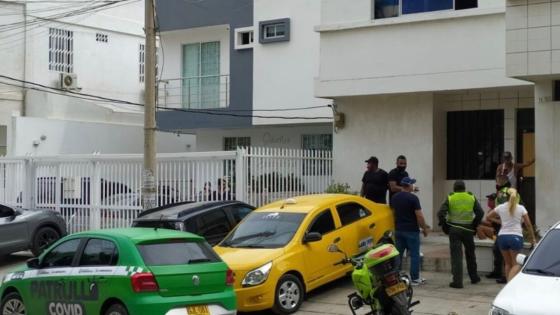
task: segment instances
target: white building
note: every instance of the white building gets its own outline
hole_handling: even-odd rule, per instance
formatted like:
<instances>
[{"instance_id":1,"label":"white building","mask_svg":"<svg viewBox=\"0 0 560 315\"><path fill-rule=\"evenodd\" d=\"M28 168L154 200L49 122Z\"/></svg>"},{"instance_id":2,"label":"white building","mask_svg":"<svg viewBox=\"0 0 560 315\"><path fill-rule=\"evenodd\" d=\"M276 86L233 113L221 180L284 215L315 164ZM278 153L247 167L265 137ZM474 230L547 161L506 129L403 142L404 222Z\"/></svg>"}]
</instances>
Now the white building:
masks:
<instances>
[{"instance_id":1,"label":"white building","mask_svg":"<svg viewBox=\"0 0 560 315\"><path fill-rule=\"evenodd\" d=\"M52 2L41 2L2 1L0 12L2 19L0 26L0 76L0 103L0 154L19 155L31 154L44 155L99 152L104 153L140 153L143 149L143 108L139 106L126 106L100 100L85 100L83 95L71 94L75 92L135 103L143 103L144 77L144 6L143 1L128 1L112 4L104 2L88 3L82 1ZM172 152L190 150L194 145L194 137L164 134L160 136L162 142L161 151ZM56 91L46 92L44 87L66 88L72 92ZM61 74L72 74L65 76L66 81L61 80ZM26 84L9 78L31 82Z\"/></svg>"},{"instance_id":2,"label":"white building","mask_svg":"<svg viewBox=\"0 0 560 315\"><path fill-rule=\"evenodd\" d=\"M160 104L177 109L158 113L158 124L164 129L195 134L197 138L197 151L230 150L239 145L246 146L297 148L330 150L332 142L332 110L327 106L331 101L314 97L313 78L317 76L319 63L319 34L313 30L320 20L320 0L290 0L278 1L256 0L238 0L234 1L210 0L194 3L186 1L168 1L162 0L157 2L157 12L161 22L161 43L165 57L162 77L167 83L160 86ZM300 117L312 119L270 118L273 117Z\"/></svg>"},{"instance_id":3,"label":"white building","mask_svg":"<svg viewBox=\"0 0 560 315\"><path fill-rule=\"evenodd\" d=\"M560 192L558 180L559 171L560 135L555 127L560 120L552 86L560 71L558 36L560 25L560 3L554 1L470 0L426 1L404 0L354 0L351 5L346 0L322 0L321 20L316 30L320 35L320 65L315 87L315 96L334 100L338 111L346 116L346 124L334 134L334 176L338 182L349 182L355 190L359 188L365 158L374 155L380 159L382 168L388 171L394 167L396 157L401 153L408 157L408 172L418 180L422 205L431 224L437 224L435 215L456 178L466 180L467 187L485 204L485 195L495 191L493 179L503 151L511 151L518 162L529 161L536 156L536 166L524 170L524 180L520 187L521 193L531 212L536 210L536 225L544 230L560 218L552 197Z\"/></svg>"}]
</instances>

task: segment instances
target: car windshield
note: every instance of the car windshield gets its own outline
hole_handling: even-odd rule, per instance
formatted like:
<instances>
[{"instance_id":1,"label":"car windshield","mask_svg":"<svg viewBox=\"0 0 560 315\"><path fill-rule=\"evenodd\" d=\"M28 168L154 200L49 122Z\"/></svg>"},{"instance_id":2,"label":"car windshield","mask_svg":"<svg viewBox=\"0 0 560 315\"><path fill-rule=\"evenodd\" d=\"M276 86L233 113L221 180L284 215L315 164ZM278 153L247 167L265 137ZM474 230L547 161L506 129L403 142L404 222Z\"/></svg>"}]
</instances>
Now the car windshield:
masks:
<instances>
[{"instance_id":1,"label":"car windshield","mask_svg":"<svg viewBox=\"0 0 560 315\"><path fill-rule=\"evenodd\" d=\"M217 262L221 261L220 259L206 242L195 242L181 241L177 240L177 241L158 243L142 244L137 246L142 257L147 266L153 266L180 265L208 262Z\"/></svg>"},{"instance_id":2,"label":"car windshield","mask_svg":"<svg viewBox=\"0 0 560 315\"><path fill-rule=\"evenodd\" d=\"M523 271L525 273L548 276L560 277L560 251L558 251L560 244L560 230L557 229L551 230L541 242L527 263Z\"/></svg>"},{"instance_id":3,"label":"car windshield","mask_svg":"<svg viewBox=\"0 0 560 315\"><path fill-rule=\"evenodd\" d=\"M293 237L306 214L298 213L270 212L253 212L246 217L240 224L220 245L226 247L259 248L276 248L285 246Z\"/></svg>"}]
</instances>

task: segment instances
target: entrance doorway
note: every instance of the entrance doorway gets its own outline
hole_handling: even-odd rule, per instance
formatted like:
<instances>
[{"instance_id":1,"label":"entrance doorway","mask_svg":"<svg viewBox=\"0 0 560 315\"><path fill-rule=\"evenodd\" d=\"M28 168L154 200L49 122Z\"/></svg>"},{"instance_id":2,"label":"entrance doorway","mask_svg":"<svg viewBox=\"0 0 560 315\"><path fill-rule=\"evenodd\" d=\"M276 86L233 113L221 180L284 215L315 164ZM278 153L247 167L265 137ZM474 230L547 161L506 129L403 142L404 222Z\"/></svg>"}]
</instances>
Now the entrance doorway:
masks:
<instances>
[{"instance_id":1,"label":"entrance doorway","mask_svg":"<svg viewBox=\"0 0 560 315\"><path fill-rule=\"evenodd\" d=\"M517 109L517 125L516 154L518 163L525 163L535 158L535 125L534 108L528 108L526 109ZM536 190L535 185L535 166L534 164L520 171L518 188L525 206L527 209L532 222L536 222L535 199Z\"/></svg>"}]
</instances>

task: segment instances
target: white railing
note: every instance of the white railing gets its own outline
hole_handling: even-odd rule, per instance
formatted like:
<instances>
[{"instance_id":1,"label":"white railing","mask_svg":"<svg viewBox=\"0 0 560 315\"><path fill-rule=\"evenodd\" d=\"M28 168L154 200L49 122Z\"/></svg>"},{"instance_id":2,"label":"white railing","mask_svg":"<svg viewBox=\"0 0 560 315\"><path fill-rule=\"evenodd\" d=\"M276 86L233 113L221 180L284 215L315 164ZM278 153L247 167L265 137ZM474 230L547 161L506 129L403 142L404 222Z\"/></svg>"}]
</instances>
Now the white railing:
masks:
<instances>
[{"instance_id":1,"label":"white railing","mask_svg":"<svg viewBox=\"0 0 560 315\"><path fill-rule=\"evenodd\" d=\"M229 106L230 98L230 81L229 75L209 75L205 76L187 77L161 80L159 84L158 93L158 105L168 108L182 108L195 110L198 109L208 109L225 108Z\"/></svg>"},{"instance_id":2,"label":"white railing","mask_svg":"<svg viewBox=\"0 0 560 315\"><path fill-rule=\"evenodd\" d=\"M69 231L74 232L97 228L127 227L141 210L141 191L143 164L141 155L88 155L84 156L45 157L29 157L17 159L0 158L0 203L16 207L50 209L60 212L67 221ZM157 160L157 204L162 205L184 201L199 201L236 199L258 206L275 200L303 194L322 193L331 182L332 157L330 152L314 152L302 150L249 148L243 148L236 151L171 154L159 154Z\"/></svg>"}]
</instances>

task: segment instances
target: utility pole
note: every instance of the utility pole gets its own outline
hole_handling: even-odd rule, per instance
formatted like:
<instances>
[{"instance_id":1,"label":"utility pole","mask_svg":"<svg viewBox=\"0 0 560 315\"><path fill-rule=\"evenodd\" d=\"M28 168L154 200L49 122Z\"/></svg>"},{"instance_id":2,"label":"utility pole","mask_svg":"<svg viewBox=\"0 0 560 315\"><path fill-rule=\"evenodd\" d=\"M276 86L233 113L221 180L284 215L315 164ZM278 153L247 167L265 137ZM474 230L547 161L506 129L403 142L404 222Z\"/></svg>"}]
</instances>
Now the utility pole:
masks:
<instances>
[{"instance_id":1,"label":"utility pole","mask_svg":"<svg viewBox=\"0 0 560 315\"><path fill-rule=\"evenodd\" d=\"M155 142L156 122L155 118L156 106L155 92L156 84L156 45L154 16L155 12L154 0L145 0L145 95L144 145L144 170L143 172L142 203L144 210L156 207L156 149Z\"/></svg>"}]
</instances>

